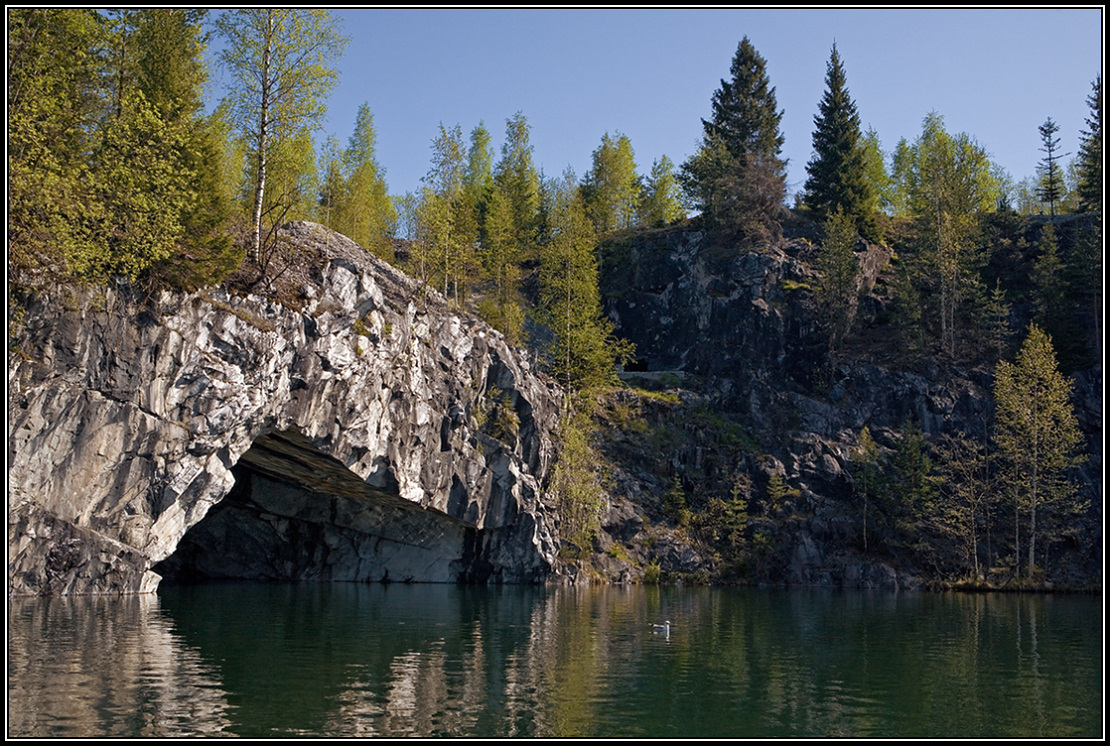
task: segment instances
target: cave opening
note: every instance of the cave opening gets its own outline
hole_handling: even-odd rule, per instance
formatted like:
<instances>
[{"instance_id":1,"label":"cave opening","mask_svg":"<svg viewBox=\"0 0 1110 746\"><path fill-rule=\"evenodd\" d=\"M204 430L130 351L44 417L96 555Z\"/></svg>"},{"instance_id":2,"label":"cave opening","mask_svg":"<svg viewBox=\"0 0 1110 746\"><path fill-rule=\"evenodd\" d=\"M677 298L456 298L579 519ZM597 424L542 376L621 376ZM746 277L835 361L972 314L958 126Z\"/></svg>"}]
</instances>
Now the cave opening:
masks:
<instances>
[{"instance_id":1,"label":"cave opening","mask_svg":"<svg viewBox=\"0 0 1110 746\"><path fill-rule=\"evenodd\" d=\"M386 472L365 481L333 457L318 450L301 433L291 430L261 435L232 469L235 484L223 500L212 507L204 518L186 532L173 554L151 568L168 584L197 583L227 580L289 581L412 582L456 582L465 576L476 529L472 524L404 500L397 492L396 481Z\"/></svg>"}]
</instances>

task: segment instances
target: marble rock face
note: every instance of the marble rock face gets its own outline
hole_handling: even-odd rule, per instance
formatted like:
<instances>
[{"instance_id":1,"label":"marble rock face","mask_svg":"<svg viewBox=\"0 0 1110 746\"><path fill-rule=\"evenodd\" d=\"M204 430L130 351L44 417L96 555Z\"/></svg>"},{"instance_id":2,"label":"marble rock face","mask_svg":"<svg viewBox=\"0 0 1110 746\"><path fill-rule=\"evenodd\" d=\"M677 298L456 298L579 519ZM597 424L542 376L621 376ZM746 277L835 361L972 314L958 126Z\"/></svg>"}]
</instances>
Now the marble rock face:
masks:
<instances>
[{"instance_id":1,"label":"marble rock face","mask_svg":"<svg viewBox=\"0 0 1110 746\"><path fill-rule=\"evenodd\" d=\"M312 222L285 225L283 241L320 261L294 302L216 289L143 297L131 286L44 292L29 304L21 337L9 350L8 414L9 584L11 594L130 593L153 591L164 574L182 577L454 582L538 582L553 573L558 542L553 511L542 492L553 461L561 393L532 368L525 353L506 344L501 335L341 236Z\"/></svg>"}]
</instances>

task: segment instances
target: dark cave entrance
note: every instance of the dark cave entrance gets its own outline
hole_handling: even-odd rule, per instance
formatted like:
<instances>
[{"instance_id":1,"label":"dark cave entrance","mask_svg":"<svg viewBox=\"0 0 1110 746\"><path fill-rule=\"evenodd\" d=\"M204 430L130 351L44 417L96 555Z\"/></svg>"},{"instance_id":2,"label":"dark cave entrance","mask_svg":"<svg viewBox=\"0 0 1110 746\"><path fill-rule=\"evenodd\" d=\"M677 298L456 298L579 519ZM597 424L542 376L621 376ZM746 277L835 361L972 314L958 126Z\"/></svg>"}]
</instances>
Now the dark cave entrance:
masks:
<instances>
[{"instance_id":1,"label":"dark cave entrance","mask_svg":"<svg viewBox=\"0 0 1110 746\"><path fill-rule=\"evenodd\" d=\"M260 436L232 469L236 483L222 501L211 508L205 518L187 531L174 553L152 568L168 584L225 580L397 582L456 582L466 575L468 548L474 546L475 527L438 511L425 509L400 497L390 476L384 474L379 488L358 477L337 460L315 448L308 439L293 430Z\"/></svg>"}]
</instances>

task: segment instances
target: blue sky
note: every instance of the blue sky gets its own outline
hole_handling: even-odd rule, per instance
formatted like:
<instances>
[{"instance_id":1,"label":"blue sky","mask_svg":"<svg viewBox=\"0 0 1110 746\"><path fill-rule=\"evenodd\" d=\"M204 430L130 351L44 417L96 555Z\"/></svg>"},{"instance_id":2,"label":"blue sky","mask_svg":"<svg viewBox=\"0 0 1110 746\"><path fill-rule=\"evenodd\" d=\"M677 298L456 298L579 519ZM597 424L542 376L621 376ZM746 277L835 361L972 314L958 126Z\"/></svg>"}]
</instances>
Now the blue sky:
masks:
<instances>
[{"instance_id":1,"label":"blue sky","mask_svg":"<svg viewBox=\"0 0 1110 746\"><path fill-rule=\"evenodd\" d=\"M790 195L802 187L812 148L813 118L824 90L825 67L835 40L864 129L874 126L888 154L901 138L916 139L925 115L934 110L943 115L948 131L971 134L1016 181L1033 174L1043 154L1037 128L1050 116L1059 125L1062 151L1075 153L1089 110L1085 101L1103 62L1104 11L1100 5L1065 9L361 9L336 10L351 41L339 64L340 80L329 99L329 116L317 141L334 134L345 146L361 103L370 105L377 135L377 155L392 194L417 190L429 164L430 147L440 125L460 125L465 136L481 121L491 133L498 157L507 118L521 110L530 124L535 163L550 177L570 166L581 180L604 133L620 132L630 137L640 174L648 172L654 160L666 154L677 166L694 152L711 99L745 34L763 57L781 110Z\"/></svg>"}]
</instances>

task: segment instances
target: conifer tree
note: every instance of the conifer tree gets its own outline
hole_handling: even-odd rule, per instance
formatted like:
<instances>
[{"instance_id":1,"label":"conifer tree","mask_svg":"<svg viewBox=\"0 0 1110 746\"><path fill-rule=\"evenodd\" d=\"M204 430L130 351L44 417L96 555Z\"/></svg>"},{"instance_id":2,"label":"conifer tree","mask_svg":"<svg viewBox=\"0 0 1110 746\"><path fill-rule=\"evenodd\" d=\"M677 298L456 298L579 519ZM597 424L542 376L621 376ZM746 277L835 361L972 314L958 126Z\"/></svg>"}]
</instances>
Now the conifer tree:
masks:
<instances>
[{"instance_id":1,"label":"conifer tree","mask_svg":"<svg viewBox=\"0 0 1110 746\"><path fill-rule=\"evenodd\" d=\"M825 316L829 329L829 349L835 349L847 335L854 319L858 301L858 286L857 281L859 266L855 256L857 237L856 227L853 219L838 208L826 221L824 229L825 235L817 254L816 264L822 275L818 293L825 308Z\"/></svg>"},{"instance_id":2,"label":"conifer tree","mask_svg":"<svg viewBox=\"0 0 1110 746\"><path fill-rule=\"evenodd\" d=\"M529 141L530 127L523 112L518 112L507 120L505 140L502 145L500 158L494 170L494 181L509 202L513 217L513 230L521 261L534 257L539 219L540 195L540 178L534 165L532 156L533 148Z\"/></svg>"},{"instance_id":3,"label":"conifer tree","mask_svg":"<svg viewBox=\"0 0 1110 746\"><path fill-rule=\"evenodd\" d=\"M867 238L877 238L875 215L876 202L866 169L867 163L861 135L859 115L846 87L845 75L835 43L827 68L825 93L819 105L819 113L815 116L813 138L814 157L807 165L808 178L805 185L805 203L814 213L817 220L823 221L839 208L852 219L858 231Z\"/></svg>"},{"instance_id":4,"label":"conifer tree","mask_svg":"<svg viewBox=\"0 0 1110 746\"><path fill-rule=\"evenodd\" d=\"M1103 201L1102 140L1102 101L1101 74L1092 83L1092 92L1088 97L1087 102L1091 112L1086 120L1088 129L1082 132L1081 143L1079 154L1079 169L1080 175L1078 187L1080 212L1101 212Z\"/></svg>"},{"instance_id":5,"label":"conifer tree","mask_svg":"<svg viewBox=\"0 0 1110 746\"><path fill-rule=\"evenodd\" d=\"M1075 493L1075 485L1066 478L1065 470L1078 462L1074 455L1081 442L1081 436L1070 400L1072 385L1058 370L1051 339L1036 324L1032 324L1015 363L1000 361L996 369L994 395L996 410L995 440L1003 460L1006 482L1015 503L1015 559L1020 557L1020 532L1018 513L1024 511L1028 514L1027 576L1034 574L1036 541L1043 528L1045 512L1053 509L1066 511L1077 507L1072 499Z\"/></svg>"},{"instance_id":6,"label":"conifer tree","mask_svg":"<svg viewBox=\"0 0 1110 746\"><path fill-rule=\"evenodd\" d=\"M712 100L713 119L708 121L703 119L703 127L707 139L721 142L734 158L744 154L777 158L785 141L780 129L782 113L777 107L775 92L766 73L766 62L745 36L740 43L730 68L731 79L722 79L720 87L714 94Z\"/></svg>"},{"instance_id":7,"label":"conifer tree","mask_svg":"<svg viewBox=\"0 0 1110 746\"><path fill-rule=\"evenodd\" d=\"M682 182L691 205L703 212L711 228L723 238L740 240L755 244L777 239L782 232L778 221L785 196L785 162L779 157L784 139L779 129L782 113L777 107L774 88L769 85L764 61L745 36L739 46L730 68L731 79L722 81L712 100L713 120L703 120L704 136L698 151L682 167Z\"/></svg>"},{"instance_id":8,"label":"conifer tree","mask_svg":"<svg viewBox=\"0 0 1110 746\"><path fill-rule=\"evenodd\" d=\"M1059 130L1058 125L1049 117L1038 129L1042 139L1042 149L1046 154L1039 167L1041 175L1038 191L1038 198L1043 202L1048 202L1050 207L1050 216L1056 216L1056 204L1064 195L1063 172L1056 162L1066 155L1057 152L1060 138L1054 136Z\"/></svg>"},{"instance_id":9,"label":"conifer tree","mask_svg":"<svg viewBox=\"0 0 1110 746\"><path fill-rule=\"evenodd\" d=\"M478 229L480 243L484 241L486 215L490 196L494 188L493 171L493 154L490 134L482 122L471 131L466 170L463 181L463 190L464 200L471 206Z\"/></svg>"},{"instance_id":10,"label":"conifer tree","mask_svg":"<svg viewBox=\"0 0 1110 746\"><path fill-rule=\"evenodd\" d=\"M613 337L613 323L602 315L598 281L595 232L571 173L564 178L555 206L552 237L541 250L539 303L536 310L537 319L551 331L554 337L550 350L553 372L566 387L577 390L610 383L615 379L615 361L628 359L632 352L631 344Z\"/></svg>"},{"instance_id":11,"label":"conifer tree","mask_svg":"<svg viewBox=\"0 0 1110 746\"><path fill-rule=\"evenodd\" d=\"M344 188L338 216L337 229L368 250L387 260L392 259L392 238L396 229L397 213L389 196L384 176L384 169L378 164L375 151L376 135L373 124L373 115L365 102L359 109L354 130L342 158Z\"/></svg>"}]
</instances>

